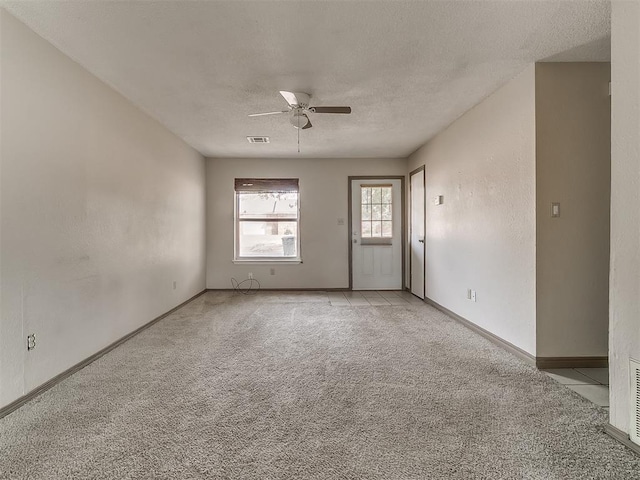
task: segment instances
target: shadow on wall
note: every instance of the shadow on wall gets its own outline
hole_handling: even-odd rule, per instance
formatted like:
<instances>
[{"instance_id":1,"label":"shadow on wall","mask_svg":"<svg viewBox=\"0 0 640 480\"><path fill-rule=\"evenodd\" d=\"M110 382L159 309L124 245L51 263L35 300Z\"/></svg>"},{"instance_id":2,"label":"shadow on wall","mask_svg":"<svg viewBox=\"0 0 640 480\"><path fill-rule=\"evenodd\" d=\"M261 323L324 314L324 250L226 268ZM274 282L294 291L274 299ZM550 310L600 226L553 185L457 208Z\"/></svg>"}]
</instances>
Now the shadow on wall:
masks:
<instances>
[{"instance_id":1,"label":"shadow on wall","mask_svg":"<svg viewBox=\"0 0 640 480\"><path fill-rule=\"evenodd\" d=\"M611 40L610 35L575 47L571 49L561 52L560 52L539 61L542 62L582 62L593 61L594 56L594 52L596 52L595 57L599 58L603 61L610 61L611 54Z\"/></svg>"}]
</instances>

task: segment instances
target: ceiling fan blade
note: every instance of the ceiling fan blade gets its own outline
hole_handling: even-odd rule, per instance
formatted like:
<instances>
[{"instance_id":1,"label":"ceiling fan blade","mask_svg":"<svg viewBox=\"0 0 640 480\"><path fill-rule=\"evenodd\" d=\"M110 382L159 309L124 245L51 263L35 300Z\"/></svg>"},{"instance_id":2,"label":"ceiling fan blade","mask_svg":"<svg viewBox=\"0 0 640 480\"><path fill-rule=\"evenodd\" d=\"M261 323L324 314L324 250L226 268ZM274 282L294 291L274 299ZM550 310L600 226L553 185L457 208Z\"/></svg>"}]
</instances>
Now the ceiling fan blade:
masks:
<instances>
[{"instance_id":1,"label":"ceiling fan blade","mask_svg":"<svg viewBox=\"0 0 640 480\"><path fill-rule=\"evenodd\" d=\"M345 106L321 106L319 107L310 107L309 110L313 113L323 113L344 114L351 114L351 107Z\"/></svg>"},{"instance_id":2,"label":"ceiling fan blade","mask_svg":"<svg viewBox=\"0 0 640 480\"><path fill-rule=\"evenodd\" d=\"M310 121L306 115L305 116L307 119L307 124L303 127L300 129L308 129L312 127L312 125Z\"/></svg>"},{"instance_id":3,"label":"ceiling fan blade","mask_svg":"<svg viewBox=\"0 0 640 480\"><path fill-rule=\"evenodd\" d=\"M288 110L284 111L278 111L262 113L251 114L247 115L250 117L254 117L270 115L274 115L278 114L287 113L290 111Z\"/></svg>"},{"instance_id":4,"label":"ceiling fan blade","mask_svg":"<svg viewBox=\"0 0 640 480\"><path fill-rule=\"evenodd\" d=\"M294 106L299 105L299 101L297 98L295 93L293 92L283 91L278 92L281 94L290 106Z\"/></svg>"}]
</instances>

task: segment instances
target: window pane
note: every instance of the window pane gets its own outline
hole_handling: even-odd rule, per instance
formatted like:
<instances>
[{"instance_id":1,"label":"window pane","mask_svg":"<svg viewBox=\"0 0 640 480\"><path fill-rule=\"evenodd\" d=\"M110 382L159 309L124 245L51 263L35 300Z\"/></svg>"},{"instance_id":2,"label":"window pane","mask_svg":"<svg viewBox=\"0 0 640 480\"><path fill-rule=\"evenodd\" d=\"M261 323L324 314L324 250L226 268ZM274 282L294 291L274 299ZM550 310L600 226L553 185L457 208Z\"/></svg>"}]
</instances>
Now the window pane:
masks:
<instances>
[{"instance_id":1,"label":"window pane","mask_svg":"<svg viewBox=\"0 0 640 480\"><path fill-rule=\"evenodd\" d=\"M382 212L382 220L392 220L392 206L388 204L384 205L383 204L381 208Z\"/></svg>"},{"instance_id":2,"label":"window pane","mask_svg":"<svg viewBox=\"0 0 640 480\"><path fill-rule=\"evenodd\" d=\"M362 205L362 220L370 220L371 218L371 206L367 204L368 205Z\"/></svg>"},{"instance_id":3,"label":"window pane","mask_svg":"<svg viewBox=\"0 0 640 480\"><path fill-rule=\"evenodd\" d=\"M363 187L361 187L361 203L364 204L370 204L371 202L371 188Z\"/></svg>"},{"instance_id":4,"label":"window pane","mask_svg":"<svg viewBox=\"0 0 640 480\"><path fill-rule=\"evenodd\" d=\"M392 203L392 187L383 187L381 190L381 203L385 203L389 204Z\"/></svg>"},{"instance_id":5,"label":"window pane","mask_svg":"<svg viewBox=\"0 0 640 480\"><path fill-rule=\"evenodd\" d=\"M393 234L392 213L392 194L393 188L389 186L382 187L378 186L367 187L361 186L361 210L362 214L361 221L361 236L364 238L392 238Z\"/></svg>"},{"instance_id":6,"label":"window pane","mask_svg":"<svg viewBox=\"0 0 640 480\"><path fill-rule=\"evenodd\" d=\"M245 221L239 221L239 236L238 238L239 256L244 257L297 257L297 222L285 222L281 221L271 222Z\"/></svg>"},{"instance_id":7,"label":"window pane","mask_svg":"<svg viewBox=\"0 0 640 480\"><path fill-rule=\"evenodd\" d=\"M382 206L380 205L373 205L372 208L372 220L381 220L382 218Z\"/></svg>"},{"instance_id":8,"label":"window pane","mask_svg":"<svg viewBox=\"0 0 640 480\"><path fill-rule=\"evenodd\" d=\"M369 221L363 221L362 223L361 236L364 237L371 237L371 222Z\"/></svg>"},{"instance_id":9,"label":"window pane","mask_svg":"<svg viewBox=\"0 0 640 480\"><path fill-rule=\"evenodd\" d=\"M382 237L392 237L392 222L390 221L383 221L382 224Z\"/></svg>"},{"instance_id":10,"label":"window pane","mask_svg":"<svg viewBox=\"0 0 640 480\"><path fill-rule=\"evenodd\" d=\"M381 203L381 192L382 188L378 187L376 187L371 189L372 191L372 200L370 201L374 204L378 203L377 204Z\"/></svg>"},{"instance_id":11,"label":"window pane","mask_svg":"<svg viewBox=\"0 0 640 480\"><path fill-rule=\"evenodd\" d=\"M253 192L251 193L237 193L238 201L238 215L240 219L247 218L275 218L296 219L298 211L298 192Z\"/></svg>"}]
</instances>

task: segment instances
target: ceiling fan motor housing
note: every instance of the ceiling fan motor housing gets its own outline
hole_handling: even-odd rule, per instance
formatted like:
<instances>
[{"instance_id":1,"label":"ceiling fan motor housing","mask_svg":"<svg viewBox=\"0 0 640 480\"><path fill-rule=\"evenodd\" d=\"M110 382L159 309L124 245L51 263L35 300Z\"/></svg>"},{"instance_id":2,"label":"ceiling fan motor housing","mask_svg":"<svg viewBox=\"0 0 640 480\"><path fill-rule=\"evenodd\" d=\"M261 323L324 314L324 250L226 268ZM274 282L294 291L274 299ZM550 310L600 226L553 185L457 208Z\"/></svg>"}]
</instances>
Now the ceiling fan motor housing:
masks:
<instances>
[{"instance_id":1,"label":"ceiling fan motor housing","mask_svg":"<svg viewBox=\"0 0 640 480\"><path fill-rule=\"evenodd\" d=\"M305 109L309 107L310 99L310 95L305 93L296 92L292 92L294 97L290 98L284 97L288 102L293 99L293 102L289 104L295 108L296 104L299 108Z\"/></svg>"}]
</instances>

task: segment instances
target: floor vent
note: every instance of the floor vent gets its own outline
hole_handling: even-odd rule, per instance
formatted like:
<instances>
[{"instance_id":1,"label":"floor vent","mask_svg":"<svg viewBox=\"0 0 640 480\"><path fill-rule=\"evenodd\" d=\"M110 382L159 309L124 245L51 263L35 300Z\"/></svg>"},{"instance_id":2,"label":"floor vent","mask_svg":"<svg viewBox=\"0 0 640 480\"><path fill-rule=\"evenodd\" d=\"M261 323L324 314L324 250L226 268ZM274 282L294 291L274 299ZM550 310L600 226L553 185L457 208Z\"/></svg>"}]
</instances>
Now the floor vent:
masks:
<instances>
[{"instance_id":1,"label":"floor vent","mask_svg":"<svg viewBox=\"0 0 640 480\"><path fill-rule=\"evenodd\" d=\"M269 137L263 136L248 136L247 139L250 143L270 143Z\"/></svg>"},{"instance_id":2,"label":"floor vent","mask_svg":"<svg viewBox=\"0 0 640 480\"><path fill-rule=\"evenodd\" d=\"M640 362L630 359L631 395L631 417L630 440L639 445L640 445Z\"/></svg>"}]
</instances>

